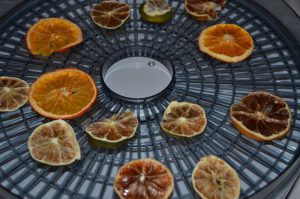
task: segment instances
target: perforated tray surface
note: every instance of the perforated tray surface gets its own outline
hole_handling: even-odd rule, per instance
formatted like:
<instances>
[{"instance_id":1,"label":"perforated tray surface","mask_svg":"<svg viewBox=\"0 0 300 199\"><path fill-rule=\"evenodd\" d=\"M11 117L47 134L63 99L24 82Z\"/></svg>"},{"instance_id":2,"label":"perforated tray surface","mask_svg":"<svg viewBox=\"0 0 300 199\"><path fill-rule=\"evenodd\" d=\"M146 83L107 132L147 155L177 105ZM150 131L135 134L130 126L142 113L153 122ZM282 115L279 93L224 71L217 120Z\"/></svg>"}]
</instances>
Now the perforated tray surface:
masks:
<instances>
[{"instance_id":1,"label":"perforated tray surface","mask_svg":"<svg viewBox=\"0 0 300 199\"><path fill-rule=\"evenodd\" d=\"M109 31L95 27L89 13L96 0L35 0L24 3L3 19L0 25L0 75L15 76L32 83L43 73L64 67L76 67L90 74L97 83L99 94L96 104L81 118L67 121L73 126L81 148L82 159L68 166L55 168L39 164L30 157L27 145L28 138L36 127L49 121L32 110L29 104L16 111L0 114L0 182L2 187L22 198L116 198L113 188L113 180L119 167L130 160L146 157L153 157L169 167L175 179L175 186L172 198L197 198L192 186L191 179L192 170L201 157L211 154L215 154L227 161L238 173L241 179L241 198L255 196L257 192L264 189L273 181L278 179L299 155L300 134L299 130L300 120L298 102L300 90L299 53L288 33L269 15L264 13L259 7L249 1L229 0L225 8L220 14L220 20L207 23L199 23L185 14L183 0L170 0L174 10L174 15L171 21L163 25L154 25L142 21L138 12L138 6L144 1L138 0L125 1L132 6L131 20L118 30ZM103 64L118 52L119 59L132 56L144 56L159 59L169 59L175 70L175 78L172 86L159 96L139 102L131 102L114 95L103 86L101 71ZM243 96L254 90L263 90L283 97L289 104L293 117L293 124L290 132L284 139L267 143L256 142L240 134L232 125L229 118L229 107ZM217 61L199 52L197 45L198 34L204 28L216 23L235 23L247 29L251 34L255 42L255 49L253 55L245 61L235 64L228 64ZM29 54L26 48L25 35L29 27L40 19L47 17L61 17L69 19L80 26L84 34L84 42L66 53L53 55L46 59L40 59ZM117 150L95 148L90 145L84 129L91 122L127 109L133 110L141 122L135 138ZM168 136L161 131L159 125L166 106L173 100L197 103L204 107L207 114L208 123L204 133L192 139L179 140Z\"/></svg>"}]
</instances>

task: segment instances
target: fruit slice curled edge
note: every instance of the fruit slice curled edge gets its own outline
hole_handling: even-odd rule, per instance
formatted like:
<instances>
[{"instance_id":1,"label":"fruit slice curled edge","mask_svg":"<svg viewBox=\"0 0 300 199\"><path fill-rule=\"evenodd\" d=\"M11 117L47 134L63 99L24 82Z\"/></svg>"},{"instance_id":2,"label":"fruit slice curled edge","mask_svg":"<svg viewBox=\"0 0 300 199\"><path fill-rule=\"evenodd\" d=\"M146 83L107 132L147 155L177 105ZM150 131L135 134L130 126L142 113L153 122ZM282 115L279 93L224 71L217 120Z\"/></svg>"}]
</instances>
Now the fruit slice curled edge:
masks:
<instances>
[{"instance_id":1,"label":"fruit slice curled edge","mask_svg":"<svg viewBox=\"0 0 300 199\"><path fill-rule=\"evenodd\" d=\"M161 126L164 132L168 133L175 136L184 137L192 137L196 135L201 134L204 130L206 126L207 122L206 116L205 112L202 107L196 104L189 103L185 102L180 102L174 101L170 103L165 112L162 119Z\"/></svg>"},{"instance_id":2,"label":"fruit slice curled edge","mask_svg":"<svg viewBox=\"0 0 300 199\"><path fill-rule=\"evenodd\" d=\"M227 0L185 0L185 9L187 12L189 14L197 19L197 20L202 21L206 21L215 20L218 18L218 14L217 12L223 9L225 5L226 1Z\"/></svg>"},{"instance_id":3,"label":"fruit slice curled edge","mask_svg":"<svg viewBox=\"0 0 300 199\"><path fill-rule=\"evenodd\" d=\"M121 167L118 172L115 178L114 183L114 189L118 195L122 199L130 199L134 198L139 199L139 198L158 199L167 199L171 194L173 190L174 186L174 182L173 177L171 173L168 168L161 163L153 159L147 158L146 159L134 160Z\"/></svg>"},{"instance_id":4,"label":"fruit slice curled edge","mask_svg":"<svg viewBox=\"0 0 300 199\"><path fill-rule=\"evenodd\" d=\"M246 30L241 27L237 25L231 24L217 24L219 25L214 25L207 28L202 31L199 36L198 40L199 48L202 52L206 53L212 57L221 61L226 62L232 63L239 62L244 60L252 54L254 47L254 43L250 34Z\"/></svg>"},{"instance_id":5,"label":"fruit slice curled edge","mask_svg":"<svg viewBox=\"0 0 300 199\"><path fill-rule=\"evenodd\" d=\"M30 90L29 95L29 100L31 105L35 111L44 116L49 118L56 119L70 119L78 117L85 113L94 103L96 99L97 93L97 89L95 84L93 80L89 75L82 71L77 69L71 68L61 69L51 72L45 74L39 77L33 84Z\"/></svg>"},{"instance_id":6,"label":"fruit slice curled edge","mask_svg":"<svg viewBox=\"0 0 300 199\"><path fill-rule=\"evenodd\" d=\"M133 112L127 111L129 112L119 113L121 114L116 114L109 118L105 118L98 122L96 122L90 125L86 128L86 131L93 139L101 141L109 144L114 143L119 143L125 140L132 138L135 134L138 125L138 121L136 117Z\"/></svg>"},{"instance_id":7,"label":"fruit slice curled edge","mask_svg":"<svg viewBox=\"0 0 300 199\"><path fill-rule=\"evenodd\" d=\"M204 199L238 199L240 194L240 180L235 170L229 165L225 161L215 156L211 155L206 157L201 158L194 170L192 175L192 179L193 187L200 197Z\"/></svg>"},{"instance_id":8,"label":"fruit slice curled edge","mask_svg":"<svg viewBox=\"0 0 300 199\"><path fill-rule=\"evenodd\" d=\"M142 18L146 21L154 23L164 23L171 19L173 14L171 5L170 7L166 1L167 0L148 0L140 6L139 10Z\"/></svg>"},{"instance_id":9,"label":"fruit slice curled edge","mask_svg":"<svg viewBox=\"0 0 300 199\"><path fill-rule=\"evenodd\" d=\"M0 76L0 112L13 111L17 110L19 108L25 104L28 100L29 87L28 83L18 78L2 76L1 78Z\"/></svg>"},{"instance_id":10,"label":"fruit slice curled edge","mask_svg":"<svg viewBox=\"0 0 300 199\"><path fill-rule=\"evenodd\" d=\"M77 25L66 19L58 18L46 18L40 20L31 27L28 31L26 35L26 41L27 47L30 52L35 55L48 56L55 52L63 52L76 45L77 45L83 41L83 38L81 30Z\"/></svg>"},{"instance_id":11,"label":"fruit slice curled edge","mask_svg":"<svg viewBox=\"0 0 300 199\"><path fill-rule=\"evenodd\" d=\"M91 13L92 21L93 19L94 23L100 27L108 29L115 29L121 26L129 19L131 11L130 7L128 4L120 2L108 1L104 1L100 3L93 6Z\"/></svg>"},{"instance_id":12,"label":"fruit slice curled edge","mask_svg":"<svg viewBox=\"0 0 300 199\"><path fill-rule=\"evenodd\" d=\"M79 160L81 156L80 153L80 148L75 135L73 128L69 124L62 120L54 120L56 121L49 122L38 127L37 127L29 138L28 144L29 152L33 159L41 163L54 166L67 165L73 163L77 159Z\"/></svg>"},{"instance_id":13,"label":"fruit slice curled edge","mask_svg":"<svg viewBox=\"0 0 300 199\"><path fill-rule=\"evenodd\" d=\"M231 106L230 111L231 118L234 126L242 133L247 136L253 139L260 141L270 141L281 138L286 135L289 131L291 124L291 113L287 103L282 99L274 95L264 92L254 92L242 98L240 102Z\"/></svg>"}]
</instances>

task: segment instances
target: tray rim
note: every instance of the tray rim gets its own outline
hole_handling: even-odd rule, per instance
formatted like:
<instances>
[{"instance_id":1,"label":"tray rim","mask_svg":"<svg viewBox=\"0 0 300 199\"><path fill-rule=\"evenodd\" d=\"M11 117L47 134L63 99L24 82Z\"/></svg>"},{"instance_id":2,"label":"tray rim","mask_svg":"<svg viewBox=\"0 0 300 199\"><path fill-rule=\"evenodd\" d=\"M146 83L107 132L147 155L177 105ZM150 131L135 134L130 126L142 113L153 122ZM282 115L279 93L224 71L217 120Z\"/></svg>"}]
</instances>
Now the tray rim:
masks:
<instances>
[{"instance_id":1,"label":"tray rim","mask_svg":"<svg viewBox=\"0 0 300 199\"><path fill-rule=\"evenodd\" d=\"M273 179L271 182L262 189L250 196L249 195L249 199L266 198L273 198L280 193L281 189L276 189L277 187L282 188L282 187L287 188L289 181L293 176L295 171L297 171L297 168L300 168L300 146L295 152L299 156L293 158L292 163L283 170L282 174ZM275 29L279 29L275 32L284 38L288 41L288 46L294 49L293 53L299 55L294 57L300 64L300 46L297 41L295 37L292 35L290 30L276 17L268 10L253 0L245 0L238 3L245 4L249 4L258 10L258 15L263 17L267 17L267 20L274 24ZM8 23L8 19L14 15L17 15L17 11L24 8L28 7L32 3L40 1L41 0L23 0L13 7L0 17L0 27ZM20 197L12 192L4 186L0 185L0 197L3 193L10 198L15 199ZM300 176L300 169L296 175L296 176ZM289 188L288 193L290 192L291 188ZM284 37L284 35L288 35L288 37ZM298 66L297 68L300 70L300 68ZM294 179L293 186L295 182Z\"/></svg>"}]
</instances>

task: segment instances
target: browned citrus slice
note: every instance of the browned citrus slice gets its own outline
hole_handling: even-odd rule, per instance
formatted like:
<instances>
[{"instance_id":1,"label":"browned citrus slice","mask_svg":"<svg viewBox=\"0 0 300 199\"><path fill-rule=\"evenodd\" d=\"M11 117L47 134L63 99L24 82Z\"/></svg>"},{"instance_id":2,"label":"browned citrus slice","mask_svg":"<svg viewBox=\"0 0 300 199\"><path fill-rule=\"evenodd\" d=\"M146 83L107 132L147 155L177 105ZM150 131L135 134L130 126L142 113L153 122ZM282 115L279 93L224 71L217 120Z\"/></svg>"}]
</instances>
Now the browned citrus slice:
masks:
<instances>
[{"instance_id":1,"label":"browned citrus slice","mask_svg":"<svg viewBox=\"0 0 300 199\"><path fill-rule=\"evenodd\" d=\"M205 112L202 107L196 104L189 103L185 102L180 102L174 101L170 103L165 112L162 119L161 126L164 131L173 135L183 137L192 137L196 135L201 134L205 128L207 123L206 115Z\"/></svg>"},{"instance_id":2,"label":"browned citrus slice","mask_svg":"<svg viewBox=\"0 0 300 199\"><path fill-rule=\"evenodd\" d=\"M83 41L83 38L81 30L77 25L66 19L58 18L46 18L40 20L31 27L28 31L26 35L26 42L28 50L33 54L37 55L48 56L55 52L61 52L65 51L74 46L77 45Z\"/></svg>"},{"instance_id":3,"label":"browned citrus slice","mask_svg":"<svg viewBox=\"0 0 300 199\"><path fill-rule=\"evenodd\" d=\"M289 131L291 124L291 113L287 103L282 99L274 95L264 92L254 92L242 98L240 102L231 106L230 111L231 117L233 124L240 132L253 139L260 141L269 141L281 138L286 135Z\"/></svg>"},{"instance_id":4,"label":"browned citrus slice","mask_svg":"<svg viewBox=\"0 0 300 199\"><path fill-rule=\"evenodd\" d=\"M171 173L168 168L161 163L153 159L148 158L146 159L134 160L121 167L118 172L114 180L114 189L118 195L122 199L167 199L171 194L173 190L174 186L173 177Z\"/></svg>"},{"instance_id":5,"label":"browned citrus slice","mask_svg":"<svg viewBox=\"0 0 300 199\"><path fill-rule=\"evenodd\" d=\"M71 68L66 69L61 69L51 72L45 74L38 78L33 84L30 90L29 95L29 100L31 105L35 111L44 116L49 118L56 119L70 119L78 117L85 113L94 103L96 99L97 93L97 89L95 84L93 80L89 75L82 71L77 69Z\"/></svg>"},{"instance_id":6,"label":"browned citrus slice","mask_svg":"<svg viewBox=\"0 0 300 199\"><path fill-rule=\"evenodd\" d=\"M227 0L185 0L185 9L187 12L189 14L197 19L197 20L202 21L207 21L214 20L218 18L218 11L222 10L224 8L226 1Z\"/></svg>"},{"instance_id":7,"label":"browned citrus slice","mask_svg":"<svg viewBox=\"0 0 300 199\"><path fill-rule=\"evenodd\" d=\"M28 101L28 97L29 87L28 83L18 78L2 76L1 78L0 76L0 112L13 111L14 111L22 106Z\"/></svg>"},{"instance_id":8,"label":"browned citrus slice","mask_svg":"<svg viewBox=\"0 0 300 199\"><path fill-rule=\"evenodd\" d=\"M229 165L225 161L215 156L211 155L206 157L201 158L194 170L192 176L192 180L193 186L196 192L204 199L238 199L240 194L240 180L235 170Z\"/></svg>"},{"instance_id":9,"label":"browned citrus slice","mask_svg":"<svg viewBox=\"0 0 300 199\"><path fill-rule=\"evenodd\" d=\"M54 166L65 165L73 163L76 159L80 160L80 148L75 135L73 128L69 124L62 120L54 120L56 121L49 122L45 124L41 125L35 129L31 136L29 137L28 146L30 154L34 160L38 161L38 162Z\"/></svg>"},{"instance_id":10,"label":"browned citrus slice","mask_svg":"<svg viewBox=\"0 0 300 199\"><path fill-rule=\"evenodd\" d=\"M98 122L96 122L90 125L86 128L86 132L94 139L110 143L114 143L119 142L132 138L135 134L138 125L138 121L136 117L133 112L128 111L120 114L116 114L109 118L105 118L102 120Z\"/></svg>"},{"instance_id":11,"label":"browned citrus slice","mask_svg":"<svg viewBox=\"0 0 300 199\"><path fill-rule=\"evenodd\" d=\"M205 53L219 60L226 62L238 62L242 61L251 55L254 48L254 43L250 34L246 30L239 26L232 24L220 24L212 26L205 29L200 33L198 41L200 50Z\"/></svg>"},{"instance_id":12,"label":"browned citrus slice","mask_svg":"<svg viewBox=\"0 0 300 199\"><path fill-rule=\"evenodd\" d=\"M93 6L91 13L92 19L96 25L103 28L110 29L115 29L119 27L126 22L130 15L131 10L129 5L125 3L120 2L108 1L104 1L100 3Z\"/></svg>"}]
</instances>

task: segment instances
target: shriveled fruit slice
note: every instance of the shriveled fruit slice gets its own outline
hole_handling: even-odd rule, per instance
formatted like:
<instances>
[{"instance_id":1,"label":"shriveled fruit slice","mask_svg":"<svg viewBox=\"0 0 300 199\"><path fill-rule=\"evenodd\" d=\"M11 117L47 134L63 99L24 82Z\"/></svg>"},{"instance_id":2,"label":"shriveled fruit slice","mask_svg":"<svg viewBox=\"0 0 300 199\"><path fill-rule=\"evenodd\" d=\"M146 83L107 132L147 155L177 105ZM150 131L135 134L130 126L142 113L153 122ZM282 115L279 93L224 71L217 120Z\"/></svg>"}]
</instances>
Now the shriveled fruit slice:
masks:
<instances>
[{"instance_id":1,"label":"shriveled fruit slice","mask_svg":"<svg viewBox=\"0 0 300 199\"><path fill-rule=\"evenodd\" d=\"M121 167L118 172L114 180L114 189L118 195L122 199L167 199L171 194L173 190L174 186L174 182L173 177L171 173L168 168L161 163L153 159L147 158L146 159L134 160Z\"/></svg>"},{"instance_id":2,"label":"shriveled fruit slice","mask_svg":"<svg viewBox=\"0 0 300 199\"><path fill-rule=\"evenodd\" d=\"M48 56L55 52L63 52L76 45L77 45L83 41L83 38L81 30L77 25L66 19L60 18L46 18L40 20L31 27L28 31L26 35L26 41L27 47L30 52L35 55Z\"/></svg>"},{"instance_id":3,"label":"shriveled fruit slice","mask_svg":"<svg viewBox=\"0 0 300 199\"><path fill-rule=\"evenodd\" d=\"M215 156L211 155L206 157L201 158L194 170L192 176L192 181L194 189L198 193L201 198L206 199L235 199L239 198L240 192L240 180L235 170L223 160Z\"/></svg>"},{"instance_id":4,"label":"shriveled fruit slice","mask_svg":"<svg viewBox=\"0 0 300 199\"><path fill-rule=\"evenodd\" d=\"M97 89L95 84L93 80L89 75L82 71L77 69L71 68L66 69L61 69L51 72L45 74L38 78L33 84L30 90L29 95L29 100L31 105L35 111L44 116L49 118L56 119L70 119L78 117L85 113L94 103L96 99L97 93Z\"/></svg>"},{"instance_id":5,"label":"shriveled fruit slice","mask_svg":"<svg viewBox=\"0 0 300 199\"><path fill-rule=\"evenodd\" d=\"M196 135L201 134L205 128L207 123L206 115L205 112L202 107L196 104L189 103L185 102L180 102L174 101L169 104L169 105L164 113L163 118L161 124L162 129L167 133L169 133L176 136L183 137L192 137Z\"/></svg>"},{"instance_id":6,"label":"shriveled fruit slice","mask_svg":"<svg viewBox=\"0 0 300 199\"><path fill-rule=\"evenodd\" d=\"M222 10L224 8L226 1L227 0L185 0L185 9L187 12L189 14L194 17L198 20L201 21L205 21L216 20L218 17L218 11Z\"/></svg>"},{"instance_id":7,"label":"shriveled fruit slice","mask_svg":"<svg viewBox=\"0 0 300 199\"><path fill-rule=\"evenodd\" d=\"M54 166L67 165L73 163L77 158L78 160L81 158L79 145L72 127L66 122L62 120L54 120L56 121L49 122L40 126L36 128L29 138L28 144L29 152L33 159L41 163Z\"/></svg>"},{"instance_id":8,"label":"shriveled fruit slice","mask_svg":"<svg viewBox=\"0 0 300 199\"><path fill-rule=\"evenodd\" d=\"M224 62L238 62L242 61L251 55L253 51L254 47L254 43L250 34L246 30L241 27L237 25L231 24L219 24L207 28L202 31L199 36L198 41L199 47L202 52L206 53L214 58Z\"/></svg>"},{"instance_id":9,"label":"shriveled fruit slice","mask_svg":"<svg viewBox=\"0 0 300 199\"><path fill-rule=\"evenodd\" d=\"M264 92L253 92L248 95L242 98L240 102L231 106L230 111L231 118L234 126L242 133L247 136L253 139L260 141L269 141L281 138L286 135L289 131L291 124L291 113L287 103L282 99L274 95Z\"/></svg>"},{"instance_id":10,"label":"shriveled fruit slice","mask_svg":"<svg viewBox=\"0 0 300 199\"><path fill-rule=\"evenodd\" d=\"M98 122L96 122L90 125L86 128L86 131L93 139L108 143L119 143L125 140L132 138L135 134L138 125L138 121L136 117L133 112L128 111L120 114L116 114L109 118L105 118L102 120Z\"/></svg>"},{"instance_id":11,"label":"shriveled fruit slice","mask_svg":"<svg viewBox=\"0 0 300 199\"><path fill-rule=\"evenodd\" d=\"M29 87L28 83L18 78L2 76L1 78L0 76L0 112L13 111L14 111L22 106L28 101L28 97Z\"/></svg>"},{"instance_id":12,"label":"shriveled fruit slice","mask_svg":"<svg viewBox=\"0 0 300 199\"><path fill-rule=\"evenodd\" d=\"M108 29L115 29L121 26L128 20L130 16L131 10L129 5L125 3L112 1L102 1L101 3L94 5L91 12L91 16L94 23L100 27Z\"/></svg>"},{"instance_id":13,"label":"shriveled fruit slice","mask_svg":"<svg viewBox=\"0 0 300 199\"><path fill-rule=\"evenodd\" d=\"M147 0L145 3L141 4L140 8L139 9L141 16L145 21L156 23L164 23L171 19L172 15L173 15L172 8L167 2L166 0Z\"/></svg>"}]
</instances>

